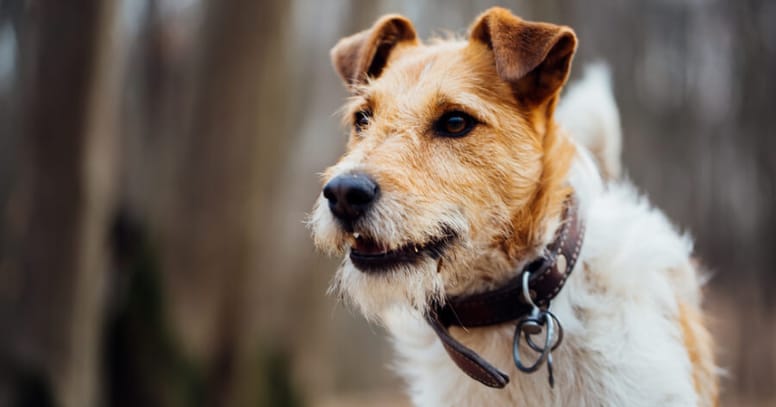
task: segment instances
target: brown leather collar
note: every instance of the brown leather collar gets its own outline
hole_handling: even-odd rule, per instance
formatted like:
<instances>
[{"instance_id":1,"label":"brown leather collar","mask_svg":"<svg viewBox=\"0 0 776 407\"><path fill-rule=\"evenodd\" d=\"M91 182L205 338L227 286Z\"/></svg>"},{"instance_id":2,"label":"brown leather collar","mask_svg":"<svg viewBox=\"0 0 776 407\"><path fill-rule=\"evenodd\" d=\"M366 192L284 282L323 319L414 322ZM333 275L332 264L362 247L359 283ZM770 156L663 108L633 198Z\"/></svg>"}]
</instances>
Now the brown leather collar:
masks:
<instances>
[{"instance_id":1,"label":"brown leather collar","mask_svg":"<svg viewBox=\"0 0 776 407\"><path fill-rule=\"evenodd\" d=\"M531 272L528 284L533 302L541 307L548 307L551 300L558 294L575 266L583 242L585 225L579 217L577 200L573 194L566 200L561 227L556 231L554 240L545 248L543 255L525 267L517 277L496 290L463 297L448 298L443 305L435 304L425 318L442 342L445 349L456 365L472 378L490 387L503 388L509 381L509 377L471 350L452 337L449 332L449 326L476 327L495 325L516 320L530 313L533 307L525 301L522 294L522 275L527 272Z\"/></svg>"}]
</instances>

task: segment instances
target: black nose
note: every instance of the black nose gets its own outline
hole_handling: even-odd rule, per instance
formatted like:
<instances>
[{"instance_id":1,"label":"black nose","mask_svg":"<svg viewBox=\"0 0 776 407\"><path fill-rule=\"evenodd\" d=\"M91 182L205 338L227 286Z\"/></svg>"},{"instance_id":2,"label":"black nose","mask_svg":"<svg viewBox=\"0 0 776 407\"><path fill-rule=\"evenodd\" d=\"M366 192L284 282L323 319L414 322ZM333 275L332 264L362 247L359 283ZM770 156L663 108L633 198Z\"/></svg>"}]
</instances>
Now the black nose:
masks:
<instances>
[{"instance_id":1,"label":"black nose","mask_svg":"<svg viewBox=\"0 0 776 407\"><path fill-rule=\"evenodd\" d=\"M350 173L337 176L328 182L323 189L323 195L328 200L330 209L334 216L342 221L349 227L365 213L374 201L377 195L379 188L375 181L365 174L357 173Z\"/></svg>"}]
</instances>

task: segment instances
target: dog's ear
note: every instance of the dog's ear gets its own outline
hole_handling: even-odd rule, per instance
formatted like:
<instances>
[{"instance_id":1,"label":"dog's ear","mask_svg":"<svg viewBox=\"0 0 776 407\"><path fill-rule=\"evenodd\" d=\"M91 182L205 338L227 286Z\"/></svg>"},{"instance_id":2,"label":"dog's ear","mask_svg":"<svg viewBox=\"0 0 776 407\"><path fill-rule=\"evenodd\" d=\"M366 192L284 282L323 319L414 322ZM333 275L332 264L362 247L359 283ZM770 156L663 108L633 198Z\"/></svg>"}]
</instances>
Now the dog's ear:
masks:
<instances>
[{"instance_id":1,"label":"dog's ear","mask_svg":"<svg viewBox=\"0 0 776 407\"><path fill-rule=\"evenodd\" d=\"M567 80L577 41L574 32L568 27L545 23L539 23L524 21L506 9L494 7L480 15L470 29L470 41L479 41L485 44L493 51L497 71L500 77L512 85L517 99L534 107L554 97Z\"/></svg>"},{"instance_id":2,"label":"dog's ear","mask_svg":"<svg viewBox=\"0 0 776 407\"><path fill-rule=\"evenodd\" d=\"M331 59L335 68L347 85L352 85L365 82L368 77L378 77L387 63L390 54L399 43L417 44L417 35L411 22L403 16L397 15L386 15L381 18L369 29L341 39L331 51Z\"/></svg>"}]
</instances>

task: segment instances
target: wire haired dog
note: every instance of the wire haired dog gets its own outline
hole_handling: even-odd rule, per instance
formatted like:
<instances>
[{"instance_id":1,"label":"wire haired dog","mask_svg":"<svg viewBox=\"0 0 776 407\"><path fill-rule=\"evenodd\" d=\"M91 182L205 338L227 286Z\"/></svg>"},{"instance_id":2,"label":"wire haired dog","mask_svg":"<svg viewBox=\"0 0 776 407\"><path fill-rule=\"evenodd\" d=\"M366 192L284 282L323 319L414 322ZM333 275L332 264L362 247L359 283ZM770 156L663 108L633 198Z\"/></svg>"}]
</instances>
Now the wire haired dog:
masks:
<instances>
[{"instance_id":1,"label":"wire haired dog","mask_svg":"<svg viewBox=\"0 0 776 407\"><path fill-rule=\"evenodd\" d=\"M479 15L465 40L419 41L410 20L396 15L383 16L370 29L342 39L331 51L333 64L352 94L344 110L350 133L346 154L323 174L324 187L311 216L310 224L317 247L330 254L346 256L332 286L371 319L385 325L394 338L400 372L405 377L412 400L419 406L709 406L717 403L717 382L711 339L701 320L699 271L691 256L693 243L619 177L620 129L606 70L593 66L580 83L572 86L555 109L568 75L578 39L569 27L525 21L498 7Z\"/></svg>"}]
</instances>

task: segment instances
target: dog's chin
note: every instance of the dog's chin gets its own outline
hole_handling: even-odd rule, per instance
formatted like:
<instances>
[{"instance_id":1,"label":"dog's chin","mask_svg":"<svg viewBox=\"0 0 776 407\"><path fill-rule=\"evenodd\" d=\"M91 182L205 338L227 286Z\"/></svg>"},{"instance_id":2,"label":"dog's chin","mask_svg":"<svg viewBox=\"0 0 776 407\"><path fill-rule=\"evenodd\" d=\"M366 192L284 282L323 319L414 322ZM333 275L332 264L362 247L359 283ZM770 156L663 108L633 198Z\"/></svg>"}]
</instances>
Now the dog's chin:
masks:
<instances>
[{"instance_id":1,"label":"dog's chin","mask_svg":"<svg viewBox=\"0 0 776 407\"><path fill-rule=\"evenodd\" d=\"M324 201L319 199L309 221L316 247L327 254L345 257L335 277L329 290L360 310L367 318L379 322L381 314L390 307L398 305L424 311L430 302L443 298L449 266L460 262L459 254L467 251L469 230L467 221L460 213L443 205L435 206L439 213L424 214L411 222L398 215L398 209L392 210L387 202L375 208L371 216L364 219L348 231L333 217ZM393 219L403 219L399 224ZM403 214L406 209L399 208Z\"/></svg>"},{"instance_id":2,"label":"dog's chin","mask_svg":"<svg viewBox=\"0 0 776 407\"><path fill-rule=\"evenodd\" d=\"M366 235L354 234L350 242L349 250L332 288L359 308L367 318L377 320L386 309L397 305L410 307L424 312L430 302L442 298L444 291L444 281L440 272L441 262L452 253L458 236L448 228L441 228L442 232L437 236L423 239L423 243L408 243L390 246Z\"/></svg>"},{"instance_id":3,"label":"dog's chin","mask_svg":"<svg viewBox=\"0 0 776 407\"><path fill-rule=\"evenodd\" d=\"M415 309L423 313L430 302L441 299L444 292L444 283L441 275L437 272L440 260L429 256L419 256L411 261L391 263L389 267L371 268L366 272L355 264L351 257L346 258L338 272L331 289L336 292L359 309L367 319L379 322L384 311L398 305Z\"/></svg>"}]
</instances>

